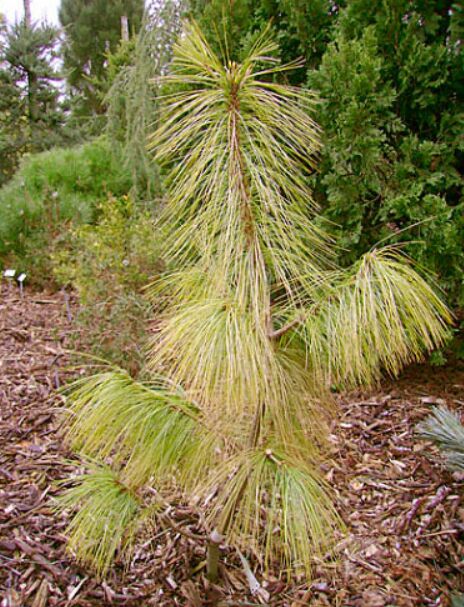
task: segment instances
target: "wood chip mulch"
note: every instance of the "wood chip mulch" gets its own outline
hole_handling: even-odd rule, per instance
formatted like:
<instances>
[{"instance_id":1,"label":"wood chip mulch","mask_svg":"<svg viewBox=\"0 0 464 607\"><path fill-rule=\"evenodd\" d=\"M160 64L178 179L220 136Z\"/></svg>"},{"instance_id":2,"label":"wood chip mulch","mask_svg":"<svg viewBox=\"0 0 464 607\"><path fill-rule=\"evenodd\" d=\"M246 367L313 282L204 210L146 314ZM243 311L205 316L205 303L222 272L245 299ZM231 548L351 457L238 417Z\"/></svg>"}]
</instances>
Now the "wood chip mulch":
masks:
<instances>
[{"instance_id":1,"label":"wood chip mulch","mask_svg":"<svg viewBox=\"0 0 464 607\"><path fill-rule=\"evenodd\" d=\"M262 588L255 597L249 592L246 575L233 549L224 547L221 585L208 584L204 575L205 541L197 512L181 504L167 514L176 527L161 527L138 545L127 568L118 562L105 581L99 581L91 572L77 565L65 549L65 517L54 514L51 499L60 492L55 483L75 473L58 427L60 400L55 389L70 378L66 349L74 325L62 295L26 292L23 298L3 284L0 293L0 607L12 607L183 606L187 607L267 605L274 607L324 606L351 607L449 606L451 593L464 589L464 476L446 472L434 448L415 437L415 425L428 414L433 404L447 404L451 409L464 411L464 367L456 364L440 368L422 366L409 369L399 381L386 383L373 394L356 393L339 398L339 411L331 429L332 462L325 467L326 478L334 488L337 505L347 527L347 534L339 539L331 558L316 562L312 582L296 577L290 584L276 574L265 579L255 571Z\"/></svg>"}]
</instances>

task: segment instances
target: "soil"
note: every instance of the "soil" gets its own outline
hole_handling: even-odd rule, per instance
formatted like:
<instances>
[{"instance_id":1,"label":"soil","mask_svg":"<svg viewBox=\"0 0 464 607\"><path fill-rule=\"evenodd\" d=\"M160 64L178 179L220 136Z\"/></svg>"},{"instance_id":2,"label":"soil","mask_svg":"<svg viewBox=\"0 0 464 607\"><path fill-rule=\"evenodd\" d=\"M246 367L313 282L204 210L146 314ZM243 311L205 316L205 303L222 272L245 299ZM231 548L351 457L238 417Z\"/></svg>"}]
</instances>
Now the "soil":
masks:
<instances>
[{"instance_id":1,"label":"soil","mask_svg":"<svg viewBox=\"0 0 464 607\"><path fill-rule=\"evenodd\" d=\"M290 583L277 574L263 578L258 569L254 572L263 589L252 597L242 565L233 548L222 547L221 584L211 585L204 576L205 539L198 515L191 507L178 503L168 514L175 527L161 527L137 546L128 565L117 562L105 581L98 580L91 572L77 565L66 549L65 537L66 517L53 512L53 499L60 491L56 481L71 478L79 464L71 462L60 426L61 399L56 389L81 370L70 368L67 350L73 330L72 307L67 307L62 294L24 292L24 297L2 285L0 301L0 607L91 607L113 605L138 606L180 606L193 607L247 605L368 607L449 605L451 593L464 589L464 476L446 471L435 449L415 436L415 425L429 413L432 404L446 404L453 410L464 411L464 367L456 362L437 369L426 365L409 368L399 380L386 382L372 394L356 393L338 397L339 409L331 431L332 461L324 467L327 479L334 489L337 506L347 526L347 533L339 538L332 555L315 562L313 579L293 578Z\"/></svg>"}]
</instances>

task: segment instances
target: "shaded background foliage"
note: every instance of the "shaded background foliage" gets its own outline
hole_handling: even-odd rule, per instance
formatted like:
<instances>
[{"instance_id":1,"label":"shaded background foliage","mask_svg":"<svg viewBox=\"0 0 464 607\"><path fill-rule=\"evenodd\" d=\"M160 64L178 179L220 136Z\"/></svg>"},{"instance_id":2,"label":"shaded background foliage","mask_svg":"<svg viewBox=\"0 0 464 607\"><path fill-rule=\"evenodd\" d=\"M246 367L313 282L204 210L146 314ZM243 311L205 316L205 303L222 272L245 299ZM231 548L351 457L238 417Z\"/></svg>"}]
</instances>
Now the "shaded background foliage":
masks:
<instances>
[{"instance_id":1,"label":"shaded background foliage","mask_svg":"<svg viewBox=\"0 0 464 607\"><path fill-rule=\"evenodd\" d=\"M461 306L463 301L462 266L463 258L462 187L463 117L462 94L463 58L460 45L453 41L451 31L455 14L448 13L448 2L383 2L376 5L354 0L341 12L333 37L317 70L308 72L308 84L319 90L323 100L319 120L324 129L326 145L316 189L329 217L340 225L342 240L357 254L381 239L417 241L407 249L421 263L435 272L453 300Z\"/></svg>"},{"instance_id":2,"label":"shaded background foliage","mask_svg":"<svg viewBox=\"0 0 464 607\"><path fill-rule=\"evenodd\" d=\"M108 88L104 98L107 108L107 117L106 130L110 139L119 143L122 147L125 165L131 172L133 191L139 199L153 208L153 199L159 199L162 188L159 170L147 148L147 139L159 116L159 86L157 80L166 69L172 55L172 46L180 31L182 3L170 0L166 0L163 5L149 4L138 36L126 42L122 41L116 52L109 56L107 76Z\"/></svg>"},{"instance_id":3,"label":"shaded background foliage","mask_svg":"<svg viewBox=\"0 0 464 607\"><path fill-rule=\"evenodd\" d=\"M306 59L306 70L295 71L292 82L309 86L319 92L321 102L315 116L324 130L320 170L314 181L314 194L343 246L339 260L347 265L381 239L410 242L406 249L418 262L434 272L453 303L461 307L464 301L462 268L464 261L463 186L463 100L464 62L462 50L463 7L461 3L413 0L348 0L344 2L291 0L238 0L228 3L216 1L192 0L192 11L213 41L218 39L218 29L230 32L230 43L238 56L270 18L279 42L282 60L287 61L301 55Z\"/></svg>"},{"instance_id":4,"label":"shaded background foliage","mask_svg":"<svg viewBox=\"0 0 464 607\"><path fill-rule=\"evenodd\" d=\"M27 25L24 21L9 26L0 24L0 185L7 181L17 169L22 155L37 152L69 141L65 131L65 117L63 105L59 98L59 91L56 84L61 79L56 62L59 51L59 33L57 29L46 24L37 24Z\"/></svg>"},{"instance_id":5,"label":"shaded background foliage","mask_svg":"<svg viewBox=\"0 0 464 607\"><path fill-rule=\"evenodd\" d=\"M64 150L51 150L25 158L19 171L1 190L0 221L0 254L5 259L36 273L35 279L44 282L52 276L47 252L57 237L64 238L68 229L83 223L90 223L98 220L98 205L109 195L119 196L127 193L130 187L130 175L123 167L122 159L106 140L102 139Z\"/></svg>"},{"instance_id":6,"label":"shaded background foliage","mask_svg":"<svg viewBox=\"0 0 464 607\"><path fill-rule=\"evenodd\" d=\"M65 29L66 40L63 53L64 65L67 75L67 81L73 95L79 96L79 111L84 114L90 112L102 113L103 109L98 93L98 81L104 77L109 53L115 52L121 39L121 16L127 17L129 29L134 35L139 29L141 24L144 8L144 0L93 0L89 2L85 0L62 0L59 13L59 17L61 24Z\"/></svg>"},{"instance_id":7,"label":"shaded background foliage","mask_svg":"<svg viewBox=\"0 0 464 607\"><path fill-rule=\"evenodd\" d=\"M180 3L175 0L164 2L105 2L105 10L114 10L110 20L98 0L78 4L86 10L75 15L77 21L60 33L64 46L59 49L57 31L45 25L23 21L10 26L0 17L0 147L6 153L1 155L0 196L0 265L27 272L27 282L40 286L71 288L79 295L81 306L76 322L77 338L82 332L92 337L89 349L136 372L141 353L140 347L147 329L148 304L141 295L141 286L158 271L157 237L152 217L161 192L161 185L156 167L146 149L146 136L156 116L156 89L151 80L167 65L172 41L178 32ZM41 88L41 96L33 95L41 125L47 126L38 132L28 101L36 89L21 64L29 66L30 75ZM78 6L63 2L61 18L65 21ZM128 16L129 40L122 40L121 16ZM49 44L30 49L29 39L45 38ZM46 91L56 105L41 103ZM16 49L28 48L30 56L22 57ZM144 3L147 12L140 35ZM54 59L59 52L65 66ZM66 146L39 153L57 145ZM57 113L62 118L59 125L55 118ZM31 133L37 133L35 145ZM17 56L17 62L6 60ZM18 72L23 78L18 85ZM99 36L91 35L95 28Z\"/></svg>"}]
</instances>

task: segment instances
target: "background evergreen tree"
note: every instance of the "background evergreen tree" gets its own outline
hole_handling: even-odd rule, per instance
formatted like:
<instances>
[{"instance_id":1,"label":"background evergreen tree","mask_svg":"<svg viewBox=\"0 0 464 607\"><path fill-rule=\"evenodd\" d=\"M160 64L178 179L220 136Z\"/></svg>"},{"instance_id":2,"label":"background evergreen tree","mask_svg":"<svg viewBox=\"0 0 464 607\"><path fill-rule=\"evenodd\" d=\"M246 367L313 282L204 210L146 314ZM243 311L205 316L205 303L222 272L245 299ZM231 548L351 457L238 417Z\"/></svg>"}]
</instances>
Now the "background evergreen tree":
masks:
<instances>
[{"instance_id":1,"label":"background evergreen tree","mask_svg":"<svg viewBox=\"0 0 464 607\"><path fill-rule=\"evenodd\" d=\"M0 64L0 186L15 172L20 155L27 142L26 129L27 122L25 114L25 108L18 89L14 82L13 75L3 60ZM7 26L4 20L0 25L0 56L3 57L7 42Z\"/></svg>"},{"instance_id":2,"label":"background evergreen tree","mask_svg":"<svg viewBox=\"0 0 464 607\"><path fill-rule=\"evenodd\" d=\"M246 49L269 18L285 62L303 55L308 71L289 75L292 83L305 83L320 94L322 102L313 112L324 131L320 171L314 181L314 195L328 217L338 225L335 232L347 249L339 255L342 264L348 264L384 237L392 242L409 240L408 252L424 265L434 271L456 305L464 304L464 282L462 276L464 261L463 178L464 76L464 56L462 49L464 10L460 2L412 0L346 0L339 2L328 0L238 0L224 3L213 0L192 0L192 11L204 26L206 34L216 44L218 24L225 19L230 42L237 56Z\"/></svg>"},{"instance_id":3,"label":"background evergreen tree","mask_svg":"<svg viewBox=\"0 0 464 607\"><path fill-rule=\"evenodd\" d=\"M59 17L61 24L65 29L64 64L71 95L76 98L75 110L85 115L103 112L103 106L97 83L104 79L108 52L115 52L121 39L121 16L128 17L129 30L132 34L139 30L144 10L144 0L62 0L59 12Z\"/></svg>"},{"instance_id":4,"label":"background evergreen tree","mask_svg":"<svg viewBox=\"0 0 464 607\"><path fill-rule=\"evenodd\" d=\"M232 57L238 58L246 54L253 42L262 30L271 21L273 33L279 44L280 57L285 62L290 61L299 56L304 56L309 65L317 65L329 38L330 27L338 11L338 3L327 0L262 0L190 0L189 5L191 15L197 20L215 49L219 50L220 40L226 40ZM302 84L305 78L304 70L285 75L295 84Z\"/></svg>"},{"instance_id":5,"label":"background evergreen tree","mask_svg":"<svg viewBox=\"0 0 464 607\"><path fill-rule=\"evenodd\" d=\"M137 36L128 41L122 41L116 53L109 55L107 75L107 83L108 89L104 101L107 106L107 131L110 138L122 144L125 162L131 173L133 181L133 188L140 199L152 202L154 197L160 197L161 187L159 171L147 148L148 138L158 114L159 78L166 70L172 55L172 47L180 31L180 19L184 2L177 0L166 0L161 3L156 0L148 2L141 28Z\"/></svg>"},{"instance_id":6,"label":"background evergreen tree","mask_svg":"<svg viewBox=\"0 0 464 607\"><path fill-rule=\"evenodd\" d=\"M24 20L11 26L4 26L0 51L0 123L1 179L6 180L16 170L21 154L43 150L63 141L64 112L60 103L58 84L61 78L57 65L59 37L56 29L46 24L29 24Z\"/></svg>"},{"instance_id":7,"label":"background evergreen tree","mask_svg":"<svg viewBox=\"0 0 464 607\"><path fill-rule=\"evenodd\" d=\"M324 130L321 171L316 185L316 196L326 208L326 215L338 224L343 243L352 251L351 256L344 254L341 259L347 263L381 239L415 241L407 249L418 261L435 272L456 303L462 305L464 298L462 267L464 263L463 180L463 145L464 108L463 103L464 59L459 43L451 37L462 15L449 10L449 3L441 0L427 2L404 0L384 0L376 4L365 0L349 0L340 14L332 33L333 42L328 46L318 70L309 72L308 85L319 91L322 101L317 116Z\"/></svg>"}]
</instances>

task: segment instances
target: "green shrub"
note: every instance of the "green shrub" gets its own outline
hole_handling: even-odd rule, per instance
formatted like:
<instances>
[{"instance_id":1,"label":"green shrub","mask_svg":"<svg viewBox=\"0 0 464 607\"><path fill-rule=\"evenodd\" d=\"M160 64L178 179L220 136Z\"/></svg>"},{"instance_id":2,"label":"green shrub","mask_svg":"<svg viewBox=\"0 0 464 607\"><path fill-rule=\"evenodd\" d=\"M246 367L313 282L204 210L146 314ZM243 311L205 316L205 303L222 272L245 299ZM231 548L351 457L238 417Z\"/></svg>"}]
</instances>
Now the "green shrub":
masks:
<instances>
[{"instance_id":1,"label":"green shrub","mask_svg":"<svg viewBox=\"0 0 464 607\"><path fill-rule=\"evenodd\" d=\"M160 269L159 254L155 234L154 222L148 213L137 211L131 199L125 195L119 198L109 197L98 205L99 222L93 225L81 225L71 230L66 238L66 242L56 246L52 256L54 276L59 284L71 287L77 291L81 305L77 320L77 329L83 329L84 340L93 353L125 367L135 374L138 370L142 357L140 346L145 336L150 307L141 292L146 283Z\"/></svg>"},{"instance_id":2,"label":"green shrub","mask_svg":"<svg viewBox=\"0 0 464 607\"><path fill-rule=\"evenodd\" d=\"M69 226L92 222L97 216L98 203L110 193L118 196L128 191L131 185L128 173L122 166L122 160L103 138L74 148L53 150L28 157L14 178L0 190L0 258L6 263L13 263L29 274L30 279L38 283L46 282L51 274L49 253L51 244L58 238L62 239Z\"/></svg>"},{"instance_id":3,"label":"green shrub","mask_svg":"<svg viewBox=\"0 0 464 607\"><path fill-rule=\"evenodd\" d=\"M438 2L388 2L370 3L363 0L352 0L339 12L338 25L332 30L332 41L326 48L319 67L308 72L308 85L319 92L321 102L315 115L323 130L323 147L319 172L315 180L315 196L323 208L325 217L334 223L333 229L341 245L340 262L347 266L377 243L407 243L404 250L426 270L433 273L452 304L459 308L464 305L464 282L462 268L464 264L464 182L462 172L462 92L458 83L462 77L462 58L449 41L453 11L442 11Z\"/></svg>"}]
</instances>

